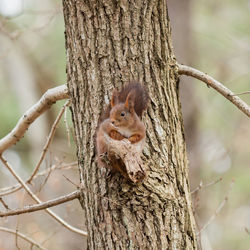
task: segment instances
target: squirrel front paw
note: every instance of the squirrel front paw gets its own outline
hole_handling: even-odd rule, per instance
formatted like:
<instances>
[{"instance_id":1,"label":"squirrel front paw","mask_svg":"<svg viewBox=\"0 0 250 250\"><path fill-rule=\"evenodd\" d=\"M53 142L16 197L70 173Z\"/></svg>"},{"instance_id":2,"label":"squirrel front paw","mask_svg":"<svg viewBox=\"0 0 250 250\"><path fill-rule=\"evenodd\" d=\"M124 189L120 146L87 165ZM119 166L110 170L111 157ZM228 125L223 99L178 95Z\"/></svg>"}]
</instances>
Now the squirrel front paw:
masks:
<instances>
[{"instance_id":1,"label":"squirrel front paw","mask_svg":"<svg viewBox=\"0 0 250 250\"><path fill-rule=\"evenodd\" d=\"M119 140L119 141L125 138L124 136L119 133L119 132L115 130L111 130L109 134L110 137L115 140Z\"/></svg>"},{"instance_id":2,"label":"squirrel front paw","mask_svg":"<svg viewBox=\"0 0 250 250\"><path fill-rule=\"evenodd\" d=\"M141 135L137 134L135 134L131 136L127 139L132 143L130 144L133 144L139 142L141 139L142 138Z\"/></svg>"}]
</instances>

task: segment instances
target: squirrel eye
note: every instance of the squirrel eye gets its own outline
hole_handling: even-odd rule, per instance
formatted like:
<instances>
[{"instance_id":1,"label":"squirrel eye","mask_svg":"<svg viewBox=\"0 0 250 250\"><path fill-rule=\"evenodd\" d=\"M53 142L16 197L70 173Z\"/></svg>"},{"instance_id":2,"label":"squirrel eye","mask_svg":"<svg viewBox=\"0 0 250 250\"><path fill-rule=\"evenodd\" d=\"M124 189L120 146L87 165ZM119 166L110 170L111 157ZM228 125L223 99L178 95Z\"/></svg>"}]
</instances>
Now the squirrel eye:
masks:
<instances>
[{"instance_id":1,"label":"squirrel eye","mask_svg":"<svg viewBox=\"0 0 250 250\"><path fill-rule=\"evenodd\" d=\"M125 111L121 112L120 116L121 114L121 116L125 116L125 112L123 112Z\"/></svg>"}]
</instances>

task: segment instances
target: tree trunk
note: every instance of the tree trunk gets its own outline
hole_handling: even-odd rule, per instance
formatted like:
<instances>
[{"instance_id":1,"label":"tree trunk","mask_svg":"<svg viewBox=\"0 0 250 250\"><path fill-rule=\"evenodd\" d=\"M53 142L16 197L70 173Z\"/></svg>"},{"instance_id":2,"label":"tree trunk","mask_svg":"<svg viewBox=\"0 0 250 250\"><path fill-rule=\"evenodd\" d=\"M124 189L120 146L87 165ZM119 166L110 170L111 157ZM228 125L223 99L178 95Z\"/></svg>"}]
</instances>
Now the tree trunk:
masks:
<instances>
[{"instance_id":1,"label":"tree trunk","mask_svg":"<svg viewBox=\"0 0 250 250\"><path fill-rule=\"evenodd\" d=\"M196 93L194 81L194 78L180 77L180 100L182 104L182 113L185 131L185 135L189 162L189 177L191 190L199 185L201 177L201 167L202 165L199 142L200 134L198 123L199 109L199 102ZM193 65L195 61L199 56L197 50L197 46L192 36L191 25L192 0L168 0L168 10L171 22L172 34L172 39L174 46L174 52L178 62L188 65Z\"/></svg>"},{"instance_id":2,"label":"tree trunk","mask_svg":"<svg viewBox=\"0 0 250 250\"><path fill-rule=\"evenodd\" d=\"M185 144L178 93L178 78L170 40L170 32L166 1L162 0L114 1L108 0L85 1L63 0L66 35L67 65L68 84L72 102L72 113L77 143L81 182L85 189L80 204L85 208L88 233L88 249L196 249L196 237L187 177L187 164ZM95 144L94 139L99 116L103 108L108 102L114 87L119 88L133 78L142 82L148 87L150 98L150 104L144 119L147 129L147 143L144 153L143 160L148 169L148 177L140 184L133 184L125 180L119 173L113 175L109 169L99 168L96 163Z\"/></svg>"}]
</instances>

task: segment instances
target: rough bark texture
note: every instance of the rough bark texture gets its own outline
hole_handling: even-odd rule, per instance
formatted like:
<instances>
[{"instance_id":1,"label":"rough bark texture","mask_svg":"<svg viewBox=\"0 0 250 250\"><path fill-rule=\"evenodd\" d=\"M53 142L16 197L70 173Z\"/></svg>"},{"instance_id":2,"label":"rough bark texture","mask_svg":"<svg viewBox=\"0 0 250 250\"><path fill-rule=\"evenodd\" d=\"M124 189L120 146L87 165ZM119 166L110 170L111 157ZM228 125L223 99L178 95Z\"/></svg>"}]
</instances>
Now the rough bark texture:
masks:
<instances>
[{"instance_id":1,"label":"rough bark texture","mask_svg":"<svg viewBox=\"0 0 250 250\"><path fill-rule=\"evenodd\" d=\"M195 86L193 83L194 79L186 77L180 77L180 99L182 106L182 113L184 124L189 164L189 177L191 189L198 187L201 177L200 175L201 159L199 140L200 133L198 124L199 110L199 103L196 95ZM172 38L174 46L174 53L179 63L187 65L193 65L196 59L199 57L195 40L192 36L191 24L192 8L192 0L168 0L168 10L171 22L172 34Z\"/></svg>"},{"instance_id":2,"label":"rough bark texture","mask_svg":"<svg viewBox=\"0 0 250 250\"><path fill-rule=\"evenodd\" d=\"M87 189L80 201L86 212L88 234L88 249L196 249L194 222L191 206L187 176L187 165L185 145L178 94L177 75L170 40L170 32L166 1L162 0L114 1L109 0L97 1L89 1L63 0L66 32L67 65L68 83L70 93L72 97L72 112L76 134L81 181ZM126 82L134 79L142 81L148 87L150 98L150 104L144 119L147 129L147 144L145 149L143 159L148 168L148 176L142 184L133 184L128 182L119 174L112 174L108 169L98 168L96 163L95 146L94 138L99 116L103 108L108 102L114 87L120 88Z\"/></svg>"}]
</instances>

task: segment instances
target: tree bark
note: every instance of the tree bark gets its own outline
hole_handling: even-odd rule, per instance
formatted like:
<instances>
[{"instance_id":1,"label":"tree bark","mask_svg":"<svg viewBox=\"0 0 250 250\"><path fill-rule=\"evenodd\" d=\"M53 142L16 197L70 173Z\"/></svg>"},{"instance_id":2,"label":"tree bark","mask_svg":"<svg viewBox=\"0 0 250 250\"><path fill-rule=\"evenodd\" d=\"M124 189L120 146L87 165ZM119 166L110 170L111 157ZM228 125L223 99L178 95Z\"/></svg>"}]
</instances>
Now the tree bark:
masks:
<instances>
[{"instance_id":1,"label":"tree bark","mask_svg":"<svg viewBox=\"0 0 250 250\"><path fill-rule=\"evenodd\" d=\"M198 124L199 108L199 102L197 97L193 78L181 77L180 80L180 99L182 106L182 116L183 118L189 163L189 178L191 190L199 185L201 177L201 169L202 163L199 143L200 133ZM191 24L192 8L192 0L168 0L168 10L171 22L172 34L172 39L174 46L174 52L178 62L187 65L193 65L195 61L199 56L197 49L197 45L195 40L192 36Z\"/></svg>"},{"instance_id":2,"label":"tree bark","mask_svg":"<svg viewBox=\"0 0 250 250\"><path fill-rule=\"evenodd\" d=\"M178 77L175 64L170 37L170 29L167 8L165 0L153 0L123 1L99 0L91 1L63 0L66 35L67 67L68 85L72 101L72 114L75 130L81 182L85 189L82 194L81 205L85 208L88 233L88 249L196 249L196 236L187 176L188 171L184 138L178 92ZM95 135L99 117L103 108L109 102L113 88L119 88L128 81L135 79L141 81L148 87L150 98L150 104L147 112L143 119L147 128L147 136L143 159L145 165L148 169L146 180L139 184L133 184L124 179L119 173L114 174L108 169L98 167L96 162L95 145Z\"/></svg>"}]
</instances>

